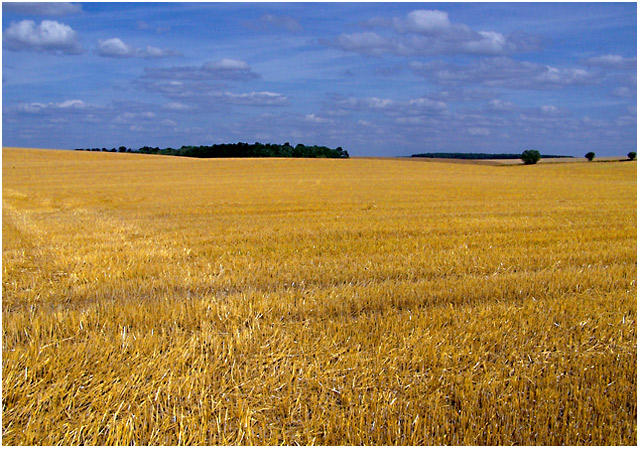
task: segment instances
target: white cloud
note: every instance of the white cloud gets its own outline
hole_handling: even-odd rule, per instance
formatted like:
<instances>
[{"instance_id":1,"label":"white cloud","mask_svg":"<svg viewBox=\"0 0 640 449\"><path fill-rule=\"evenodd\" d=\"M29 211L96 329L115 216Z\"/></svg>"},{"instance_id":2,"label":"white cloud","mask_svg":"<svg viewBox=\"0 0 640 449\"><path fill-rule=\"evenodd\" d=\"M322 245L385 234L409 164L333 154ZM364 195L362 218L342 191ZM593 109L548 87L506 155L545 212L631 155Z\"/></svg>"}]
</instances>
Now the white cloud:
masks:
<instances>
[{"instance_id":1,"label":"white cloud","mask_svg":"<svg viewBox=\"0 0 640 449\"><path fill-rule=\"evenodd\" d=\"M125 112L119 115L115 118L113 120L114 123L126 124L131 123L136 123L142 121L147 121L155 119L156 115L150 111L146 111L142 112Z\"/></svg>"},{"instance_id":2,"label":"white cloud","mask_svg":"<svg viewBox=\"0 0 640 449\"><path fill-rule=\"evenodd\" d=\"M64 16L82 12L82 6L76 3L60 2L4 2L2 6L3 11L11 12L28 15Z\"/></svg>"},{"instance_id":3,"label":"white cloud","mask_svg":"<svg viewBox=\"0 0 640 449\"><path fill-rule=\"evenodd\" d=\"M282 16L265 13L258 19L254 21L247 21L244 25L250 28L261 31L279 31L284 30L290 32L300 32L303 28L294 18L287 16Z\"/></svg>"},{"instance_id":4,"label":"white cloud","mask_svg":"<svg viewBox=\"0 0 640 449\"><path fill-rule=\"evenodd\" d=\"M552 105L544 105L540 107L541 110L544 115L556 115L560 112L559 111L557 107Z\"/></svg>"},{"instance_id":5,"label":"white cloud","mask_svg":"<svg viewBox=\"0 0 640 449\"><path fill-rule=\"evenodd\" d=\"M72 100L68 100L58 104L56 105L60 108L69 108L82 109L86 106L84 102L82 100L74 99Z\"/></svg>"},{"instance_id":6,"label":"white cloud","mask_svg":"<svg viewBox=\"0 0 640 449\"><path fill-rule=\"evenodd\" d=\"M503 57L497 57L472 62L468 65L464 66L433 61L427 63L413 62L409 64L410 69L417 75L427 78L432 78L443 84L463 84L476 83L491 87L500 87L516 89L546 90L572 86L593 84L601 79L601 74L575 68L558 68L530 62L525 62Z\"/></svg>"},{"instance_id":7,"label":"white cloud","mask_svg":"<svg viewBox=\"0 0 640 449\"><path fill-rule=\"evenodd\" d=\"M546 69L535 78L537 80L543 83L562 85L582 84L585 81L590 81L593 77L593 75L583 69L576 69L574 68L560 69L546 65Z\"/></svg>"},{"instance_id":8,"label":"white cloud","mask_svg":"<svg viewBox=\"0 0 640 449\"><path fill-rule=\"evenodd\" d=\"M47 108L47 105L42 103L33 102L31 103L21 103L16 106L16 108L19 112L32 113L38 113Z\"/></svg>"},{"instance_id":9,"label":"white cloud","mask_svg":"<svg viewBox=\"0 0 640 449\"><path fill-rule=\"evenodd\" d=\"M137 86L150 92L159 93L173 101L161 107L166 110L185 111L194 109L203 110L220 109L224 105L230 104L252 106L283 106L289 104L289 97L280 93L268 91L256 91L236 93L223 89L224 86L198 81L189 80L185 81L163 80L155 81L142 78L134 82Z\"/></svg>"},{"instance_id":10,"label":"white cloud","mask_svg":"<svg viewBox=\"0 0 640 449\"><path fill-rule=\"evenodd\" d=\"M550 123L554 120L560 120L569 117L571 114L569 110L563 107L559 107L554 105L541 105L543 106L523 109L521 111L520 117L528 120L539 121L546 121Z\"/></svg>"},{"instance_id":11,"label":"white cloud","mask_svg":"<svg viewBox=\"0 0 640 449\"><path fill-rule=\"evenodd\" d=\"M262 106L284 106L289 104L289 97L280 93L268 91L257 91L237 93L227 90L227 86L215 81L222 80L232 80L239 81L260 78L259 74L255 73L247 62L239 59L224 58L214 61L209 61L198 67L194 66L187 66L163 68L146 68L144 76L134 81L134 85L147 91L159 93L172 101L161 108L166 110L183 111L196 109L201 111L223 109L225 105Z\"/></svg>"},{"instance_id":12,"label":"white cloud","mask_svg":"<svg viewBox=\"0 0 640 449\"><path fill-rule=\"evenodd\" d=\"M192 109L189 106L179 102L171 102L162 106L163 109L175 111L186 111Z\"/></svg>"},{"instance_id":13,"label":"white cloud","mask_svg":"<svg viewBox=\"0 0 640 449\"><path fill-rule=\"evenodd\" d=\"M508 43L504 35L500 33L491 31L481 31L477 33L481 36L479 39L470 40L462 44L462 48L466 50L468 53L477 54L494 54L496 55L505 53L508 47Z\"/></svg>"},{"instance_id":14,"label":"white cloud","mask_svg":"<svg viewBox=\"0 0 640 449\"><path fill-rule=\"evenodd\" d=\"M316 114L309 114L305 116L305 121L311 122L314 123L330 123L333 121L330 119L326 118L317 116Z\"/></svg>"},{"instance_id":15,"label":"white cloud","mask_svg":"<svg viewBox=\"0 0 640 449\"><path fill-rule=\"evenodd\" d=\"M266 91L256 92L237 94L228 92L213 94L212 96L223 100L229 103L236 104L258 106L280 106L288 104L288 97L282 94Z\"/></svg>"},{"instance_id":16,"label":"white cloud","mask_svg":"<svg viewBox=\"0 0 640 449\"><path fill-rule=\"evenodd\" d=\"M3 32L3 43L9 50L18 51L36 51L40 52L44 51L53 53L76 54L82 52L82 48L78 41L77 33L68 25L55 21L47 20L43 20L38 26L33 20L25 20L18 22L12 22L8 28Z\"/></svg>"},{"instance_id":17,"label":"white cloud","mask_svg":"<svg viewBox=\"0 0 640 449\"><path fill-rule=\"evenodd\" d=\"M145 68L145 78L181 80L212 80L219 79L246 80L260 78L259 74L251 70L250 65L245 61L234 59L224 58L220 60L205 62L201 67L193 66L181 66L165 68Z\"/></svg>"},{"instance_id":18,"label":"white cloud","mask_svg":"<svg viewBox=\"0 0 640 449\"><path fill-rule=\"evenodd\" d=\"M633 69L637 67L637 57L627 58L620 55L607 54L586 59L582 62L588 66L598 67L612 69Z\"/></svg>"},{"instance_id":19,"label":"white cloud","mask_svg":"<svg viewBox=\"0 0 640 449\"><path fill-rule=\"evenodd\" d=\"M156 58L160 58L174 56L180 56L183 54L178 51L170 49L162 49L155 47L151 46L147 46L145 50L140 53L141 57L151 59Z\"/></svg>"},{"instance_id":20,"label":"white cloud","mask_svg":"<svg viewBox=\"0 0 640 449\"><path fill-rule=\"evenodd\" d=\"M408 103L410 107L423 111L427 110L441 112L446 110L447 106L445 102L435 100L425 97L415 99L411 99Z\"/></svg>"},{"instance_id":21,"label":"white cloud","mask_svg":"<svg viewBox=\"0 0 640 449\"><path fill-rule=\"evenodd\" d=\"M420 125L424 123L425 121L425 117L419 116L414 116L410 117L400 117L395 119L395 123L403 125Z\"/></svg>"},{"instance_id":22,"label":"white cloud","mask_svg":"<svg viewBox=\"0 0 640 449\"><path fill-rule=\"evenodd\" d=\"M250 70L249 64L244 61L233 59L224 58L217 61L208 62L203 65L203 69L214 72L219 71L246 71Z\"/></svg>"},{"instance_id":23,"label":"white cloud","mask_svg":"<svg viewBox=\"0 0 640 449\"><path fill-rule=\"evenodd\" d=\"M441 90L429 95L430 98L447 102L459 102L468 101L487 100L493 98L497 94L493 90L461 87L452 87L452 88Z\"/></svg>"},{"instance_id":24,"label":"white cloud","mask_svg":"<svg viewBox=\"0 0 640 449\"><path fill-rule=\"evenodd\" d=\"M510 111L514 110L514 104L510 102L499 99L493 99L489 101L489 109L495 111Z\"/></svg>"},{"instance_id":25,"label":"white cloud","mask_svg":"<svg viewBox=\"0 0 640 449\"><path fill-rule=\"evenodd\" d=\"M406 23L406 28L412 32L421 33L430 33L448 29L451 25L448 17L448 13L436 10L415 10L408 13Z\"/></svg>"},{"instance_id":26,"label":"white cloud","mask_svg":"<svg viewBox=\"0 0 640 449\"><path fill-rule=\"evenodd\" d=\"M349 97L344 97L340 95L331 94L330 98L339 109L348 110L380 110L387 109L394 105L394 101L390 99L386 98L371 97L359 98L351 96Z\"/></svg>"},{"instance_id":27,"label":"white cloud","mask_svg":"<svg viewBox=\"0 0 640 449\"><path fill-rule=\"evenodd\" d=\"M42 103L38 102L24 103L20 103L16 105L15 109L20 112L32 114L36 114L41 112L64 109L70 110L83 109L88 106L82 100L76 99L68 100L58 103Z\"/></svg>"},{"instance_id":28,"label":"white cloud","mask_svg":"<svg viewBox=\"0 0 640 449\"><path fill-rule=\"evenodd\" d=\"M489 129L480 127L472 127L467 129L468 134L472 135L473 136L486 136L490 134L490 133Z\"/></svg>"},{"instance_id":29,"label":"white cloud","mask_svg":"<svg viewBox=\"0 0 640 449\"><path fill-rule=\"evenodd\" d=\"M625 86L624 86L614 89L611 93L612 96L623 98L634 98L637 94L637 89Z\"/></svg>"},{"instance_id":30,"label":"white cloud","mask_svg":"<svg viewBox=\"0 0 640 449\"><path fill-rule=\"evenodd\" d=\"M97 51L98 55L105 57L113 57L124 58L131 57L135 56L136 51L134 47L124 43L121 39L117 38L111 38L106 40L99 40L97 47Z\"/></svg>"},{"instance_id":31,"label":"white cloud","mask_svg":"<svg viewBox=\"0 0 640 449\"><path fill-rule=\"evenodd\" d=\"M393 104L393 100L386 98L383 99L375 97L373 97L365 99L365 103L366 102L368 107L374 109L383 109L388 107L392 105Z\"/></svg>"},{"instance_id":32,"label":"white cloud","mask_svg":"<svg viewBox=\"0 0 640 449\"><path fill-rule=\"evenodd\" d=\"M406 17L389 19L383 18L375 18L366 22L364 26L381 28L388 31L395 31L397 35L391 36L370 31L342 34L333 40L320 42L341 48L345 51L377 56L387 53L403 56L418 55L451 54L504 55L520 51L538 49L540 40L523 32L516 32L505 35L496 31L474 31L468 25L451 23L447 12L435 10L413 10Z\"/></svg>"},{"instance_id":33,"label":"white cloud","mask_svg":"<svg viewBox=\"0 0 640 449\"><path fill-rule=\"evenodd\" d=\"M447 113L448 108L445 102L427 97L412 98L407 100L394 100L389 98L367 97L360 98L351 96L347 98L337 94L330 94L329 97L333 104L333 108L329 113L335 115L340 112L355 111L381 112L388 116L409 115L421 115L433 116Z\"/></svg>"},{"instance_id":34,"label":"white cloud","mask_svg":"<svg viewBox=\"0 0 640 449\"><path fill-rule=\"evenodd\" d=\"M365 32L361 32L349 34L341 34L336 41L338 46L347 51L372 55L379 55L386 52L392 51L398 46L393 41L374 32L367 31Z\"/></svg>"},{"instance_id":35,"label":"white cloud","mask_svg":"<svg viewBox=\"0 0 640 449\"><path fill-rule=\"evenodd\" d=\"M135 57L151 59L154 58L160 58L180 55L181 53L174 50L156 48L158 47L148 46L144 50L125 43L119 38L112 38L104 40L99 40L96 48L96 52L99 56L115 58L128 58Z\"/></svg>"},{"instance_id":36,"label":"white cloud","mask_svg":"<svg viewBox=\"0 0 640 449\"><path fill-rule=\"evenodd\" d=\"M138 20L136 23L139 30L147 30L153 28L148 23L142 20Z\"/></svg>"}]
</instances>

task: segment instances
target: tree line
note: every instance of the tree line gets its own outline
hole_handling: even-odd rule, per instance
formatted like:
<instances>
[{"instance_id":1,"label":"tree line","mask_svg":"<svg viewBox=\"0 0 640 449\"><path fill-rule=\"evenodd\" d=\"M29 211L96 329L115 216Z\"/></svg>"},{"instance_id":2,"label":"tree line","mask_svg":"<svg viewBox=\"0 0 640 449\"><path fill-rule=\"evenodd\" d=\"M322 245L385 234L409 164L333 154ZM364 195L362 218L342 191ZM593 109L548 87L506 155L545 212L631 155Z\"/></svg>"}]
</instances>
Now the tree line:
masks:
<instances>
[{"instance_id":1,"label":"tree line","mask_svg":"<svg viewBox=\"0 0 640 449\"><path fill-rule=\"evenodd\" d=\"M183 146L177 149L145 146L135 150L122 146L117 149L113 148L109 151L105 148L77 148L76 151L135 152L139 153L205 158L250 158L273 157L304 158L349 158L348 152L340 147L334 149L324 146L310 146L298 144L294 147L287 142L283 144L264 144L257 142L253 144L239 142L237 143L216 144L208 146Z\"/></svg>"}]
</instances>

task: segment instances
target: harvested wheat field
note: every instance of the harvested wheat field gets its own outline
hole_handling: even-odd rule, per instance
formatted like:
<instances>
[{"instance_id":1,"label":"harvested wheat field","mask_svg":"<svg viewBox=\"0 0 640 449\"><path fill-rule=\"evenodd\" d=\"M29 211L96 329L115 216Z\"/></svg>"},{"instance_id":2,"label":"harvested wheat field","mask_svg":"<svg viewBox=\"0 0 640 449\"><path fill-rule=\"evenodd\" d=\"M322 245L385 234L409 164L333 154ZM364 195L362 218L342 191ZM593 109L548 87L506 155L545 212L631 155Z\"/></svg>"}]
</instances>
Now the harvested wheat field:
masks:
<instances>
[{"instance_id":1,"label":"harvested wheat field","mask_svg":"<svg viewBox=\"0 0 640 449\"><path fill-rule=\"evenodd\" d=\"M636 162L501 167L372 159L195 159L129 154L7 149L3 150L2 444L136 444L437 445L441 444L608 445L637 444L637 341Z\"/></svg>"}]
</instances>

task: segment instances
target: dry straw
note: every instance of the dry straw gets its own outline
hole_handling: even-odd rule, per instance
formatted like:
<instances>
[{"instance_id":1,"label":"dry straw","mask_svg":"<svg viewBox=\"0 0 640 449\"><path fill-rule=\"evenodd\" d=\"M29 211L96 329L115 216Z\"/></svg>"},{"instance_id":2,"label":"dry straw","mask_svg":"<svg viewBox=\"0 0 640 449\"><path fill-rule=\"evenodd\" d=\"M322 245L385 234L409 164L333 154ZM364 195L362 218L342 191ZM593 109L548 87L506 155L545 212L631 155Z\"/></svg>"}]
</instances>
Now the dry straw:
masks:
<instances>
[{"instance_id":1,"label":"dry straw","mask_svg":"<svg viewBox=\"0 0 640 449\"><path fill-rule=\"evenodd\" d=\"M5 149L3 153L3 313L2 364L3 444L157 444L416 445L458 444L635 445L637 424L636 245L636 163L578 164L498 167L375 160L197 160L171 157Z\"/></svg>"}]
</instances>

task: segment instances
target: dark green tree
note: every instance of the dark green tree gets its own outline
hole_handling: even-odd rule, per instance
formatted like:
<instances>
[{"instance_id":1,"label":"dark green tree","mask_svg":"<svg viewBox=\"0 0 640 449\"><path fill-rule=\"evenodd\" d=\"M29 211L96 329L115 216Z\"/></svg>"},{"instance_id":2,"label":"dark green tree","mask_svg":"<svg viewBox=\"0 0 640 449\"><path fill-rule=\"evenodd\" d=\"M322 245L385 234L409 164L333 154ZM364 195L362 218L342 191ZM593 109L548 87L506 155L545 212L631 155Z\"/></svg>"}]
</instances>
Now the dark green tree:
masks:
<instances>
[{"instance_id":1,"label":"dark green tree","mask_svg":"<svg viewBox=\"0 0 640 449\"><path fill-rule=\"evenodd\" d=\"M586 158L590 161L594 160L595 154L594 152L589 152L585 154L585 158Z\"/></svg>"},{"instance_id":2,"label":"dark green tree","mask_svg":"<svg viewBox=\"0 0 640 449\"><path fill-rule=\"evenodd\" d=\"M533 150L526 150L522 153L521 158L523 161L525 165L529 165L536 164L541 158L541 157L540 153L536 150L531 149Z\"/></svg>"},{"instance_id":3,"label":"dark green tree","mask_svg":"<svg viewBox=\"0 0 640 449\"><path fill-rule=\"evenodd\" d=\"M627 155L630 161L631 160L635 160L635 159L637 155L637 153L635 152L629 152Z\"/></svg>"}]
</instances>

